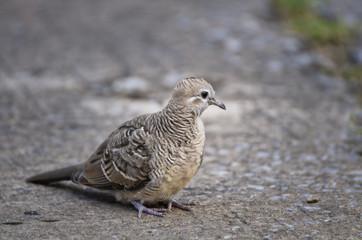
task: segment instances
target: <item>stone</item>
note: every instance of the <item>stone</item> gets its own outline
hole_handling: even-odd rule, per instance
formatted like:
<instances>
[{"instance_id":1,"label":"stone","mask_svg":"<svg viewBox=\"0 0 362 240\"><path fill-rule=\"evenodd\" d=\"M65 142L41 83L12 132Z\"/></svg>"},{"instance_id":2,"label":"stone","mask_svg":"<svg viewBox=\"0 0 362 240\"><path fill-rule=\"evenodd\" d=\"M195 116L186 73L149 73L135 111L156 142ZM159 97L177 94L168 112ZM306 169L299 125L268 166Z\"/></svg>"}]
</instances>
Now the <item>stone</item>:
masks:
<instances>
[{"instance_id":1,"label":"stone","mask_svg":"<svg viewBox=\"0 0 362 240\"><path fill-rule=\"evenodd\" d=\"M320 200L316 197L312 195L311 195L307 197L306 201L308 204L312 204L320 202L318 201Z\"/></svg>"},{"instance_id":2,"label":"stone","mask_svg":"<svg viewBox=\"0 0 362 240\"><path fill-rule=\"evenodd\" d=\"M358 65L362 65L362 47L353 47L355 48L350 48L347 53L349 61L354 64Z\"/></svg>"},{"instance_id":3,"label":"stone","mask_svg":"<svg viewBox=\"0 0 362 240\"><path fill-rule=\"evenodd\" d=\"M297 65L297 67L301 68L305 68L310 66L313 61L312 57L309 53L303 52L305 53L301 53L295 56L294 60Z\"/></svg>"},{"instance_id":4,"label":"stone","mask_svg":"<svg viewBox=\"0 0 362 240\"><path fill-rule=\"evenodd\" d=\"M295 38L284 38L281 43L282 47L282 48L285 53L294 54L300 51L301 47L301 43L299 39Z\"/></svg>"},{"instance_id":5,"label":"stone","mask_svg":"<svg viewBox=\"0 0 362 240\"><path fill-rule=\"evenodd\" d=\"M240 39L231 37L227 37L224 42L225 44L225 48L232 53L236 53L241 51L240 50L242 49L242 41L241 43Z\"/></svg>"},{"instance_id":6,"label":"stone","mask_svg":"<svg viewBox=\"0 0 362 240\"><path fill-rule=\"evenodd\" d=\"M130 76L122 79L117 80L112 83L112 90L117 93L120 93L128 95L136 95L140 96L149 92L150 92L150 85L145 79L138 77L134 76Z\"/></svg>"},{"instance_id":7,"label":"stone","mask_svg":"<svg viewBox=\"0 0 362 240\"><path fill-rule=\"evenodd\" d=\"M267 70L272 73L277 74L278 74L282 73L284 66L282 62L278 60L273 59L273 60L268 61L267 66Z\"/></svg>"},{"instance_id":8,"label":"stone","mask_svg":"<svg viewBox=\"0 0 362 240\"><path fill-rule=\"evenodd\" d=\"M163 77L162 81L162 85L170 89L174 87L179 80L184 78L186 77L188 77L183 74L179 73L175 71L170 71Z\"/></svg>"}]
</instances>

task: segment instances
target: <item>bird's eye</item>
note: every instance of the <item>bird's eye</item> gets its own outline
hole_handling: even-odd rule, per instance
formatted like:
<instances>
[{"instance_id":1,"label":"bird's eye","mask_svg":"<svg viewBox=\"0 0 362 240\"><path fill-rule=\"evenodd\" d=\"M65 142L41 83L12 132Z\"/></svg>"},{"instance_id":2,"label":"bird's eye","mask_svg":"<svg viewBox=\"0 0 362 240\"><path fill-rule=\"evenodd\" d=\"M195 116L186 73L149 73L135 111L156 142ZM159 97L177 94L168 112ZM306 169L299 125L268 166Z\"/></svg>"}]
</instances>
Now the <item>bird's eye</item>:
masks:
<instances>
[{"instance_id":1,"label":"bird's eye","mask_svg":"<svg viewBox=\"0 0 362 240\"><path fill-rule=\"evenodd\" d=\"M201 91L201 96L204 100L205 99L207 98L209 93L207 91L203 91L202 93Z\"/></svg>"}]
</instances>

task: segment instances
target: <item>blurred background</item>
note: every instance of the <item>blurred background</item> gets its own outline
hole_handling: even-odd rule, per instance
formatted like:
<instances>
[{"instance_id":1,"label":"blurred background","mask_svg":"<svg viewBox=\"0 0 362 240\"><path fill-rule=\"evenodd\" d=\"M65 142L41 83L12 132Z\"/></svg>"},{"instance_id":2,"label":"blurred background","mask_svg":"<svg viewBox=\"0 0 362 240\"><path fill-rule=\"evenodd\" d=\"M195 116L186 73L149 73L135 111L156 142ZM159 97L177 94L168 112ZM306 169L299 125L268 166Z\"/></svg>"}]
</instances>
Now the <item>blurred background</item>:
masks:
<instances>
[{"instance_id":1,"label":"blurred background","mask_svg":"<svg viewBox=\"0 0 362 240\"><path fill-rule=\"evenodd\" d=\"M155 1L137 0L116 1L78 0L51 1L47 0L0 0L0 167L1 232L4 238L66 238L71 234L81 237L108 237L111 232L115 238L222 238L294 238L323 239L334 238L336 233L343 239L360 237L360 200L362 177L361 161L362 147L362 113L361 109L362 89L362 2L358 0L220 0L182 1L160 0ZM107 198L81 191L44 187L25 183L24 179L32 174L85 161L96 147L119 124L137 115L161 110L169 98L171 89L181 79L188 76L203 77L215 87L217 97L227 105L227 112L211 107L203 114L207 135L204 165L179 197L200 201L200 205L191 215L177 210L167 216L167 221L147 217L139 222L130 207L120 205ZM23 215L28 210L36 210L40 216ZM177 229L166 221L176 222ZM119 233L122 227L130 230Z\"/></svg>"},{"instance_id":2,"label":"blurred background","mask_svg":"<svg viewBox=\"0 0 362 240\"><path fill-rule=\"evenodd\" d=\"M79 87L92 84L96 90L107 94L111 90L121 89L123 85L118 81L128 77L135 77L171 88L180 77L192 75L212 76L213 79L230 79L248 81L263 81L266 75L271 78L270 73L281 75L291 67L306 70L316 68L329 75L347 79L362 91L360 86L362 57L360 30L361 7L359 1L351 0L342 2L331 0L283 0L229 1L225 3L218 1L200 1L196 3L189 1L181 3L165 1L158 1L152 4L139 1L91 1L86 3L80 0L74 1L50 2L37 0L31 3L24 1L2 1L1 14L1 73L6 76L21 73L39 83L45 78L48 85L56 85L59 77L66 78L69 83ZM281 31L287 36L282 37L277 33Z\"/></svg>"}]
</instances>

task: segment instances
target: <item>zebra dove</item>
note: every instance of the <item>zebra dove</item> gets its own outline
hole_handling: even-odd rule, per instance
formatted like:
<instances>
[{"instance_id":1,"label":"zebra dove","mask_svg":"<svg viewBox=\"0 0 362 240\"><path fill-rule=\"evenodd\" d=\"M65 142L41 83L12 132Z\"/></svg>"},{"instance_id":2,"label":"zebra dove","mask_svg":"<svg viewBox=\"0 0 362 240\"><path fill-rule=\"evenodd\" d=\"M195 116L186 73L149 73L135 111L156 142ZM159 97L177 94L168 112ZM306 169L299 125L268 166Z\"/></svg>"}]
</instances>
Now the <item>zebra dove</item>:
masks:
<instances>
[{"instance_id":1,"label":"zebra dove","mask_svg":"<svg viewBox=\"0 0 362 240\"><path fill-rule=\"evenodd\" d=\"M163 212L171 210L172 206L185 210L191 210L190 205L195 205L193 201L187 202L177 201L172 198L180 191L198 171L203 160L204 145L205 137L204 126L200 116L209 105L215 105L225 110L225 105L215 98L215 92L210 84L203 79L190 77L182 80L173 89L171 99L163 110L155 113L142 115L124 123L115 130L109 136L96 150L85 163L36 175L26 180L29 182L43 184L64 180L71 180L75 183L100 189L113 191L118 201L131 202L138 211L138 218L144 212L154 215L163 216ZM168 208L149 208L144 205L160 203L166 204Z\"/></svg>"}]
</instances>

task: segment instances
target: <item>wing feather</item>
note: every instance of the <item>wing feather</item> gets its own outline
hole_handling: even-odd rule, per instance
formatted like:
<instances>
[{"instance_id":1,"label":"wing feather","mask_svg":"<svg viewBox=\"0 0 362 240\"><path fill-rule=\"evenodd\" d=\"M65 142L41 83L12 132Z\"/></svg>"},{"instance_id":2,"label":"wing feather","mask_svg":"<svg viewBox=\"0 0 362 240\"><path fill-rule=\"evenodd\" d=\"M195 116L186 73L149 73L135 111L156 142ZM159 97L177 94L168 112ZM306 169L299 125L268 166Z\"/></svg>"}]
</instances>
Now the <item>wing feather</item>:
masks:
<instances>
[{"instance_id":1,"label":"wing feather","mask_svg":"<svg viewBox=\"0 0 362 240\"><path fill-rule=\"evenodd\" d=\"M123 189L134 190L142 187L149 181L149 175L150 171L149 162L152 156L148 144L150 136L142 126L136 126L139 124L130 125L125 123L110 135L107 140L103 142L89 159L85 165L84 168L75 173L72 178L73 181L81 184L103 189Z\"/></svg>"}]
</instances>

